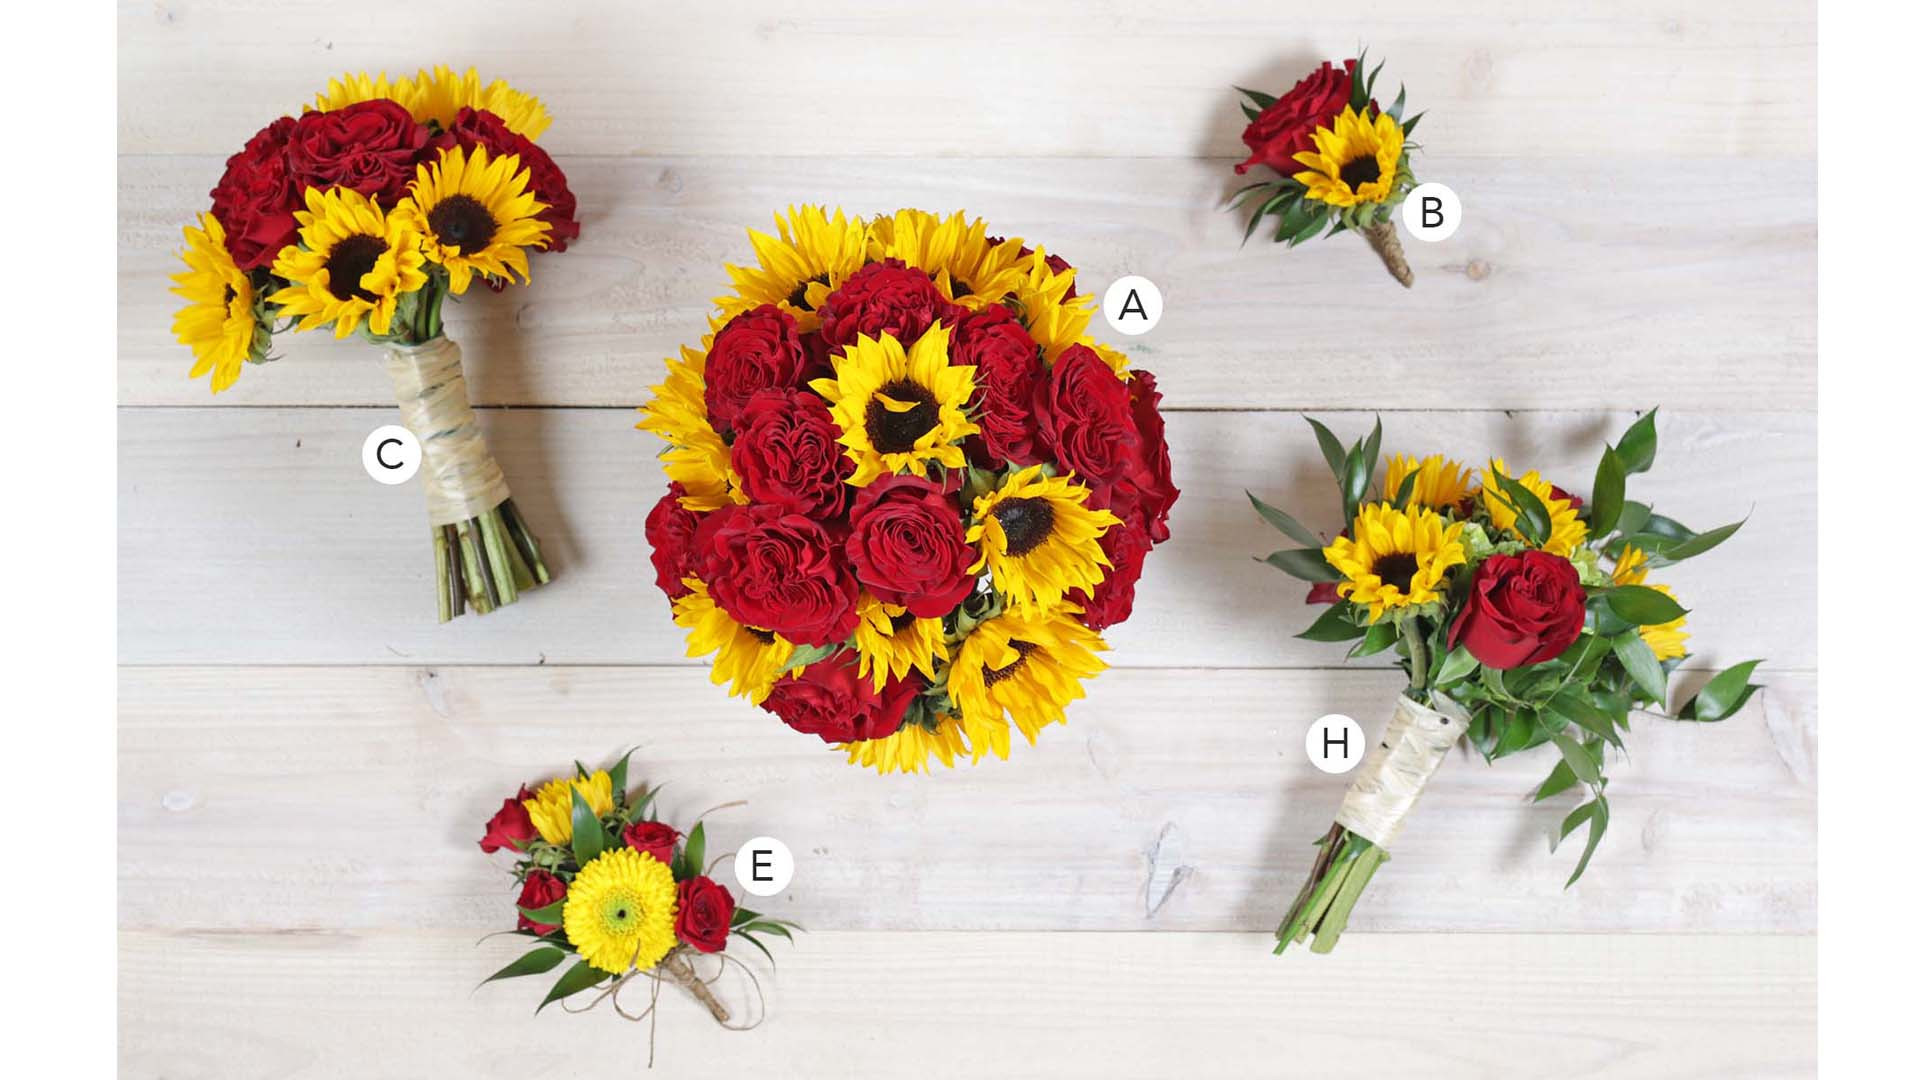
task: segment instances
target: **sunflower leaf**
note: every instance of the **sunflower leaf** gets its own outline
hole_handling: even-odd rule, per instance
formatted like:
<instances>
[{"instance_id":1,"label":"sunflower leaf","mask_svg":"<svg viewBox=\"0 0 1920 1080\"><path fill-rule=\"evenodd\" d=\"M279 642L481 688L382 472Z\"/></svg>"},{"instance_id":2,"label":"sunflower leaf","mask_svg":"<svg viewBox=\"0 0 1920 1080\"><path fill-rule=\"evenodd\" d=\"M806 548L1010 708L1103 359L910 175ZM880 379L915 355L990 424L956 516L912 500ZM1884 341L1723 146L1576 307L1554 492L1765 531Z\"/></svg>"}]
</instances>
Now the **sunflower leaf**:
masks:
<instances>
[{"instance_id":1,"label":"sunflower leaf","mask_svg":"<svg viewBox=\"0 0 1920 1080\"><path fill-rule=\"evenodd\" d=\"M572 805L571 809L572 835L571 845L577 864L584 868L605 849L605 830L598 818L577 787L572 792Z\"/></svg>"},{"instance_id":2,"label":"sunflower leaf","mask_svg":"<svg viewBox=\"0 0 1920 1080\"><path fill-rule=\"evenodd\" d=\"M1645 472L1651 467L1655 458L1657 447L1656 416L1658 411L1656 407L1637 419L1622 436L1617 447L1622 465L1628 475Z\"/></svg>"},{"instance_id":3,"label":"sunflower leaf","mask_svg":"<svg viewBox=\"0 0 1920 1080\"><path fill-rule=\"evenodd\" d=\"M1589 530L1594 537L1603 537L1612 532L1619 520L1623 508L1626 472L1623 463L1610 445L1603 451L1593 483L1592 498L1589 504Z\"/></svg>"},{"instance_id":4,"label":"sunflower leaf","mask_svg":"<svg viewBox=\"0 0 1920 1080\"><path fill-rule=\"evenodd\" d=\"M1313 429L1324 459L1329 466L1334 477L1338 479L1344 471L1346 459L1344 447L1325 425L1311 417L1304 417Z\"/></svg>"},{"instance_id":5,"label":"sunflower leaf","mask_svg":"<svg viewBox=\"0 0 1920 1080\"><path fill-rule=\"evenodd\" d=\"M1317 548L1277 551L1261 560L1293 576L1309 582L1331 582L1340 580L1340 574L1327 562L1321 549Z\"/></svg>"},{"instance_id":6,"label":"sunflower leaf","mask_svg":"<svg viewBox=\"0 0 1920 1080\"><path fill-rule=\"evenodd\" d=\"M549 946L535 948L489 976L483 983L505 979L545 973L559 964L567 955L563 950Z\"/></svg>"},{"instance_id":7,"label":"sunflower leaf","mask_svg":"<svg viewBox=\"0 0 1920 1080\"><path fill-rule=\"evenodd\" d=\"M1698 722L1717 722L1728 718L1738 712L1761 686L1749 684L1754 669L1763 661L1757 659L1743 662L1717 674L1691 699L1676 714L1675 719Z\"/></svg>"},{"instance_id":8,"label":"sunflower leaf","mask_svg":"<svg viewBox=\"0 0 1920 1080\"><path fill-rule=\"evenodd\" d=\"M1311 547L1322 546L1323 542L1313 531L1307 528L1290 515L1247 492L1247 496L1256 511L1270 524L1298 542Z\"/></svg>"},{"instance_id":9,"label":"sunflower leaf","mask_svg":"<svg viewBox=\"0 0 1920 1080\"><path fill-rule=\"evenodd\" d=\"M548 1005L596 985L609 976L582 959L566 972L556 982L536 1009L536 1014Z\"/></svg>"},{"instance_id":10,"label":"sunflower leaf","mask_svg":"<svg viewBox=\"0 0 1920 1080\"><path fill-rule=\"evenodd\" d=\"M1643 585L1623 585L1610 588L1605 594L1606 604L1613 613L1633 626L1649 626L1669 623L1686 616L1687 610L1661 591Z\"/></svg>"}]
</instances>

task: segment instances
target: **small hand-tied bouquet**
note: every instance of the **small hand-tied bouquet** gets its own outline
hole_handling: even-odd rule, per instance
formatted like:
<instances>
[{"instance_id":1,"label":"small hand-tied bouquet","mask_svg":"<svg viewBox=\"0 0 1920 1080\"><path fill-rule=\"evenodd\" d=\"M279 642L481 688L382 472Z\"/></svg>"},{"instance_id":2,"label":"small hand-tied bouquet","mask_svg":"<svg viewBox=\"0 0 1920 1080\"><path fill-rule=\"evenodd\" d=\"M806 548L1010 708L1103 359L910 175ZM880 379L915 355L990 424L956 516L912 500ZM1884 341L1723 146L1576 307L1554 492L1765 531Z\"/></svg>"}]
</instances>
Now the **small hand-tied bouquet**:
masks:
<instances>
[{"instance_id":1,"label":"small hand-tied bouquet","mask_svg":"<svg viewBox=\"0 0 1920 1080\"><path fill-rule=\"evenodd\" d=\"M654 1017L661 985L678 986L699 1001L720 1025L734 1027L733 1014L711 988L730 964L738 966L757 990L759 983L749 968L724 952L731 940L742 940L772 958L761 936L773 935L792 941L793 924L737 905L729 888L707 876L705 828L698 820L686 834L655 816L655 790L627 791L628 754L610 769L590 771L576 763L573 775L521 788L487 821L481 851L514 853L513 877L519 888L516 930L502 932L531 939L534 947L485 981L546 974L571 958L573 962L552 986L535 1012L557 1001L570 1011L585 1011L607 1001L620 1016L637 1021ZM638 980L649 983L651 1002L645 1010L630 1013L619 1000L623 990ZM720 969L703 978L695 964L706 957L718 961ZM576 1010L566 1000L589 991L598 991L589 1003Z\"/></svg>"},{"instance_id":2,"label":"small hand-tied bouquet","mask_svg":"<svg viewBox=\"0 0 1920 1080\"><path fill-rule=\"evenodd\" d=\"M1268 217L1276 222L1273 239L1293 247L1324 233L1329 237L1348 230L1360 232L1400 284L1410 288L1414 280L1391 216L1417 182L1409 160L1416 145L1407 141L1421 117L1402 119L1406 96L1404 86L1390 106L1381 110L1372 93L1382 64L1367 72L1364 53L1339 65L1326 61L1281 97L1237 87L1248 100L1241 106L1250 123L1241 135L1251 154L1234 168L1241 175L1259 165L1279 174L1279 178L1253 183L1237 191L1228 206L1237 207L1244 202L1254 207L1245 234L1249 239Z\"/></svg>"},{"instance_id":3,"label":"small hand-tied bouquet","mask_svg":"<svg viewBox=\"0 0 1920 1080\"><path fill-rule=\"evenodd\" d=\"M714 654L712 680L879 771L917 771L960 755L1008 757L1012 727L1032 742L1103 667L1101 631L1128 618L1146 552L1168 537L1167 516L1176 498L1154 377L1087 335L1093 300L1076 292L1073 269L1057 256L988 234L985 222L908 210L867 220L807 205L777 220L778 236L750 232L759 265L727 268L734 283L699 348L683 347L638 426L664 438L668 490L646 520L654 568L693 657Z\"/></svg>"},{"instance_id":4,"label":"small hand-tied bouquet","mask_svg":"<svg viewBox=\"0 0 1920 1080\"><path fill-rule=\"evenodd\" d=\"M580 233L565 175L534 141L551 122L543 104L499 81L484 85L472 69L462 76L443 66L396 80L360 74L334 80L299 117L282 116L254 135L227 165L197 226L185 227L184 272L174 276L175 291L189 302L175 317L173 333L196 354L190 377L209 375L214 393L232 386L245 364L268 362L274 333L331 328L340 340L353 335L381 347L404 422L423 447L422 474L436 559L439 619L445 622L469 609L483 614L550 578L539 548L473 418L457 345L443 334L443 305L479 281L495 291L528 278L528 251L561 251Z\"/></svg>"},{"instance_id":5,"label":"small hand-tied bouquet","mask_svg":"<svg viewBox=\"0 0 1920 1080\"><path fill-rule=\"evenodd\" d=\"M1419 796L1455 742L1465 735L1487 761L1550 744L1560 758L1533 794L1536 802L1582 786L1586 798L1563 818L1553 844L1586 827L1585 848L1567 884L1582 876L1610 821L1605 768L1609 749L1620 753L1633 710L1666 708L1669 673L1688 657L1685 608L1651 572L1707 552L1735 533L1741 522L1698 533L1624 495L1626 478L1651 467L1657 444L1654 412L1646 413L1603 453L1585 501L1530 471L1516 476L1497 457L1478 475L1440 454L1415 459L1395 454L1377 476L1381 428L1347 448L1319 422L1310 420L1341 495L1345 527L1329 544L1283 511L1249 496L1264 519L1306 547L1276 552L1264 561L1313 584L1307 601L1331 605L1300 637L1332 643L1352 642L1349 659L1394 651L1409 681L1382 736L1367 750L1301 891L1280 926L1278 952L1312 934L1314 952L1330 951ZM1716 722L1736 714L1754 693L1755 659L1726 668L1669 717L1679 721Z\"/></svg>"}]
</instances>

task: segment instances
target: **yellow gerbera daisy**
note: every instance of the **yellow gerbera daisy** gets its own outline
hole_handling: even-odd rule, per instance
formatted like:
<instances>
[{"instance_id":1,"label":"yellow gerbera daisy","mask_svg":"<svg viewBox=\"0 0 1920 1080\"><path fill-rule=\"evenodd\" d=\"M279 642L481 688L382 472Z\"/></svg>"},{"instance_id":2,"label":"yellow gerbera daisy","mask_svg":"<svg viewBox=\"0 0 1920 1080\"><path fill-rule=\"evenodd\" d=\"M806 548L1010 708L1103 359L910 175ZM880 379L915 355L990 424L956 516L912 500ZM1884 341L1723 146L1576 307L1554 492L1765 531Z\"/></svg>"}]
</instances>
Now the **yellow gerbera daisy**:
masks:
<instances>
[{"instance_id":1,"label":"yellow gerbera daisy","mask_svg":"<svg viewBox=\"0 0 1920 1080\"><path fill-rule=\"evenodd\" d=\"M740 624L710 599L706 583L690 576L683 581L692 591L673 601L673 621L689 631L687 656L696 658L715 653L709 679L716 685L730 685L729 695L746 697L756 705L764 700L794 652L794 646L780 635ZM794 669L795 674L805 669L804 665Z\"/></svg>"},{"instance_id":2,"label":"yellow gerbera daisy","mask_svg":"<svg viewBox=\"0 0 1920 1080\"><path fill-rule=\"evenodd\" d=\"M823 206L807 205L789 208L785 216L775 215L778 237L749 229L749 238L758 261L758 266L725 266L736 293L714 300L726 317L767 304L777 304L794 315L800 333L819 329L818 306L866 261L868 226L859 217L849 218L837 207L830 217Z\"/></svg>"},{"instance_id":3,"label":"yellow gerbera daisy","mask_svg":"<svg viewBox=\"0 0 1920 1080\"><path fill-rule=\"evenodd\" d=\"M947 217L907 208L875 221L871 228L870 256L874 259L897 258L928 273L950 300L974 311L998 303L1029 277L1029 269L1020 253L1021 242L1017 237L998 243L989 243L986 222L977 219L969 224L964 210Z\"/></svg>"},{"instance_id":4,"label":"yellow gerbera daisy","mask_svg":"<svg viewBox=\"0 0 1920 1080\"><path fill-rule=\"evenodd\" d=\"M1087 332L1095 307L1095 299L1089 295L1066 296L1074 284L1075 270L1056 272L1047 264L1044 249L1037 248L1024 267L1026 275L1015 287L1006 300L1040 348L1049 364L1055 362L1066 349L1076 344L1092 344Z\"/></svg>"},{"instance_id":5,"label":"yellow gerbera daisy","mask_svg":"<svg viewBox=\"0 0 1920 1080\"><path fill-rule=\"evenodd\" d=\"M966 466L962 442L980 429L963 412L974 393L973 366L951 364L948 350L950 329L936 322L907 351L889 334L877 340L862 335L833 360L836 377L813 380L811 387L829 403L849 458L857 464L849 484L863 487L879 476L905 471L926 478L930 462L956 469Z\"/></svg>"},{"instance_id":6,"label":"yellow gerbera daisy","mask_svg":"<svg viewBox=\"0 0 1920 1080\"><path fill-rule=\"evenodd\" d=\"M610 773L598 769L586 777L563 778L551 780L541 786L531 798L522 801L536 830L547 843L558 845L570 844L573 835L572 808L573 793L577 791L598 818L613 812L614 804Z\"/></svg>"},{"instance_id":7,"label":"yellow gerbera daisy","mask_svg":"<svg viewBox=\"0 0 1920 1080\"><path fill-rule=\"evenodd\" d=\"M1638 627L1639 634L1650 647L1659 661L1687 656L1686 640L1691 636L1683 630L1687 620L1684 615L1667 623ZM1646 553L1628 544L1623 549L1613 571L1613 579L1616 585L1644 585L1673 599L1674 595L1669 586L1647 582Z\"/></svg>"},{"instance_id":8,"label":"yellow gerbera daisy","mask_svg":"<svg viewBox=\"0 0 1920 1080\"><path fill-rule=\"evenodd\" d=\"M420 97L419 89L412 79L404 77L391 81L386 73L382 71L377 77L364 73L351 73L329 80L325 89L317 95L311 110L316 111L332 111L357 103L374 100L391 100L408 109L416 121L424 120L417 105Z\"/></svg>"},{"instance_id":9,"label":"yellow gerbera daisy","mask_svg":"<svg viewBox=\"0 0 1920 1080\"><path fill-rule=\"evenodd\" d=\"M632 969L651 970L676 944L677 889L671 869L650 854L623 847L605 851L582 868L568 888L562 918L565 934L583 960L602 971L621 976Z\"/></svg>"},{"instance_id":10,"label":"yellow gerbera daisy","mask_svg":"<svg viewBox=\"0 0 1920 1080\"><path fill-rule=\"evenodd\" d=\"M1107 665L1094 654L1107 648L1104 641L1075 618L1079 610L1068 604L1052 612L1028 616L1012 610L980 623L963 641L949 671L948 692L959 711L976 762L989 751L1004 759L1008 755L1007 714L1031 744L1042 727L1064 721L1065 705L1085 695L1080 682L1104 670Z\"/></svg>"},{"instance_id":11,"label":"yellow gerbera daisy","mask_svg":"<svg viewBox=\"0 0 1920 1080\"><path fill-rule=\"evenodd\" d=\"M550 225L536 216L547 207L529 191L530 171L522 168L518 155L504 155L490 159L485 146L475 146L470 157L459 147L440 150L437 162L419 164L407 198L395 209L395 215L408 217L422 237L425 256L448 270L450 291L456 295L466 292L474 272L512 282L515 270L523 282L528 279L527 247L546 247Z\"/></svg>"},{"instance_id":12,"label":"yellow gerbera daisy","mask_svg":"<svg viewBox=\"0 0 1920 1080\"><path fill-rule=\"evenodd\" d=\"M551 116L538 98L516 90L502 79L483 85L475 68L469 67L464 74L457 74L448 65L437 65L430 71L422 68L408 84L412 97L406 103L419 122L433 121L443 128L451 126L462 107L488 111L499 117L509 129L530 141L535 141L550 126Z\"/></svg>"},{"instance_id":13,"label":"yellow gerbera daisy","mask_svg":"<svg viewBox=\"0 0 1920 1080\"><path fill-rule=\"evenodd\" d=\"M211 372L211 390L217 394L236 382L244 362L264 353L271 332L256 319L254 291L249 276L239 269L226 248L224 230L212 213L200 214L200 227L187 226L182 229L188 247L179 254L188 269L171 277L175 284L171 291L189 301L176 315L171 329L179 341L192 349L196 359L188 377L195 378Z\"/></svg>"},{"instance_id":14,"label":"yellow gerbera daisy","mask_svg":"<svg viewBox=\"0 0 1920 1080\"><path fill-rule=\"evenodd\" d=\"M699 350L682 345L680 359L666 359L667 375L665 382L653 388L655 397L640 409L644 417L635 427L651 432L670 444L661 461L670 480L681 483L686 494L681 497L682 506L698 512L713 510L730 503L743 504L748 501L732 463L729 445L712 427L706 414L704 373L707 351L713 336L710 331Z\"/></svg>"},{"instance_id":15,"label":"yellow gerbera daisy","mask_svg":"<svg viewBox=\"0 0 1920 1080\"><path fill-rule=\"evenodd\" d=\"M305 331L332 323L338 338L349 336L365 317L373 334L388 335L399 296L421 289L427 282L419 233L405 214L385 214L376 203L349 188L309 188L305 192L306 209L294 215L300 227L298 244L283 248L274 262L273 273L291 283L268 298L288 317L299 317L298 330Z\"/></svg>"},{"instance_id":16,"label":"yellow gerbera daisy","mask_svg":"<svg viewBox=\"0 0 1920 1080\"><path fill-rule=\"evenodd\" d=\"M1396 498L1407 476L1417 471L1407 505L1418 505L1444 511L1458 507L1469 498L1471 470L1437 453L1417 460L1397 453L1388 459L1386 476L1382 494L1389 501Z\"/></svg>"},{"instance_id":17,"label":"yellow gerbera daisy","mask_svg":"<svg viewBox=\"0 0 1920 1080\"><path fill-rule=\"evenodd\" d=\"M894 733L884 738L846 743L841 748L847 751L849 763L872 768L882 774L894 772L914 773L930 770L930 760L937 758L944 766L952 767L957 756L966 754L968 749L960 722L949 716L942 716L932 730L915 723L905 723Z\"/></svg>"},{"instance_id":18,"label":"yellow gerbera daisy","mask_svg":"<svg viewBox=\"0 0 1920 1080\"><path fill-rule=\"evenodd\" d=\"M885 603L863 591L859 605L860 621L855 630L854 641L859 657L859 675L872 678L875 691L879 692L888 682L900 679L910 670L917 670L931 681L935 676L934 663L949 658L941 618L915 618L902 606Z\"/></svg>"},{"instance_id":19,"label":"yellow gerbera daisy","mask_svg":"<svg viewBox=\"0 0 1920 1080\"><path fill-rule=\"evenodd\" d=\"M998 489L975 499L967 541L978 545L980 556L969 572L990 569L995 586L1008 596L1011 606L1047 610L1060 605L1067 593L1077 588L1092 592L1112 566L1098 540L1120 521L1111 511L1086 506L1091 491L1067 477L1047 477L1038 464L1011 474Z\"/></svg>"},{"instance_id":20,"label":"yellow gerbera daisy","mask_svg":"<svg viewBox=\"0 0 1920 1080\"><path fill-rule=\"evenodd\" d=\"M1580 521L1570 499L1553 496L1553 486L1539 475L1538 470L1530 470L1516 480L1520 485L1536 496L1547 509L1551 524L1550 534L1545 543L1538 545L1543 550L1566 558L1585 540L1588 532L1586 524ZM1478 494L1492 524L1498 529L1513 532L1518 514L1497 488L1489 485L1484 478ZM1490 462L1489 473L1511 478L1502 459L1496 458Z\"/></svg>"},{"instance_id":21,"label":"yellow gerbera daisy","mask_svg":"<svg viewBox=\"0 0 1920 1080\"><path fill-rule=\"evenodd\" d=\"M1316 150L1297 153L1294 159L1307 168L1291 177L1307 187L1307 197L1341 207L1385 201L1392 193L1405 138L1399 123L1390 115L1381 111L1370 121L1347 106L1335 120L1332 129L1319 128L1312 134Z\"/></svg>"},{"instance_id":22,"label":"yellow gerbera daisy","mask_svg":"<svg viewBox=\"0 0 1920 1080\"><path fill-rule=\"evenodd\" d=\"M1461 539L1465 523L1448 524L1442 516L1421 506L1401 511L1383 503L1363 506L1354 519L1351 538L1341 536L1322 550L1327 562L1344 577L1335 589L1340 596L1369 609L1371 619L1377 621L1386 610L1407 607L1436 601L1447 570L1467 560Z\"/></svg>"}]
</instances>

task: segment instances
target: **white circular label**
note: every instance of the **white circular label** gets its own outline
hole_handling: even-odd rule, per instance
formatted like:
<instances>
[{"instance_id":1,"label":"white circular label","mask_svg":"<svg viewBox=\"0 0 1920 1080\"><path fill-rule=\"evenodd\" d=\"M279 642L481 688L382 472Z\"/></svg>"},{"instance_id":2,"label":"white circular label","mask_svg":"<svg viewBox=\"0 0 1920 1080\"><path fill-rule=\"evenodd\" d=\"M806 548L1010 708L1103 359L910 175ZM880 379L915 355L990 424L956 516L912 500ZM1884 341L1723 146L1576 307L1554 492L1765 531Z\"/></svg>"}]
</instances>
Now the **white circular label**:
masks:
<instances>
[{"instance_id":1,"label":"white circular label","mask_svg":"<svg viewBox=\"0 0 1920 1080\"><path fill-rule=\"evenodd\" d=\"M1436 181L1418 184L1409 192L1401 206L1402 223L1410 235L1417 239L1428 242L1444 241L1453 235L1459 226L1461 218L1461 205L1458 195L1449 187Z\"/></svg>"},{"instance_id":2,"label":"white circular label","mask_svg":"<svg viewBox=\"0 0 1920 1080\"><path fill-rule=\"evenodd\" d=\"M750 840L737 851L734 861L735 874L739 884L746 892L759 897L773 896L785 890L793 878L795 866L792 854L784 843L772 837L761 836Z\"/></svg>"},{"instance_id":3,"label":"white circular label","mask_svg":"<svg viewBox=\"0 0 1920 1080\"><path fill-rule=\"evenodd\" d=\"M1305 742L1306 752L1311 763L1323 772L1340 774L1351 771L1360 761L1366 753L1365 733L1356 721L1344 714L1328 714L1315 721L1308 730Z\"/></svg>"},{"instance_id":4,"label":"white circular label","mask_svg":"<svg viewBox=\"0 0 1920 1080\"><path fill-rule=\"evenodd\" d=\"M1157 287L1147 278L1130 274L1114 282L1104 294L1103 313L1110 327L1121 334L1136 336L1148 332L1156 325L1162 313L1162 296Z\"/></svg>"},{"instance_id":5,"label":"white circular label","mask_svg":"<svg viewBox=\"0 0 1920 1080\"><path fill-rule=\"evenodd\" d=\"M422 451L418 440L410 430L400 425L382 425L367 436L362 448L362 463L369 476L381 484L394 485L405 483L415 475L421 463Z\"/></svg>"}]
</instances>

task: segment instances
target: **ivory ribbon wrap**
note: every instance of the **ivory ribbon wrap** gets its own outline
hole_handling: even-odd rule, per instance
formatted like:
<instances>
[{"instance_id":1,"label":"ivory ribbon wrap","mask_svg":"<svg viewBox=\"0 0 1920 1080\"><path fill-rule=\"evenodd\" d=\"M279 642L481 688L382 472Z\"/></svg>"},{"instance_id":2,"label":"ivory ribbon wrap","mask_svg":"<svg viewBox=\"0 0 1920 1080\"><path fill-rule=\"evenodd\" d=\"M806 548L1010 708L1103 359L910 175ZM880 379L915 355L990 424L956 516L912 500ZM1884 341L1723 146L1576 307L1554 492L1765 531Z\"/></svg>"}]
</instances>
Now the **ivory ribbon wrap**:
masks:
<instances>
[{"instance_id":1,"label":"ivory ribbon wrap","mask_svg":"<svg viewBox=\"0 0 1920 1080\"><path fill-rule=\"evenodd\" d=\"M476 424L464 382L460 346L443 336L418 346L388 345L385 361L405 426L419 439L424 454L421 468L431 526L440 526L468 521L493 509L510 497L507 483Z\"/></svg>"},{"instance_id":2,"label":"ivory ribbon wrap","mask_svg":"<svg viewBox=\"0 0 1920 1080\"><path fill-rule=\"evenodd\" d=\"M1432 774L1439 768L1449 750L1467 729L1466 717L1452 702L1440 697L1440 704L1453 715L1422 705L1402 695L1380 741L1385 746L1371 746L1363 759L1335 817L1335 822L1382 848L1388 849Z\"/></svg>"}]
</instances>

